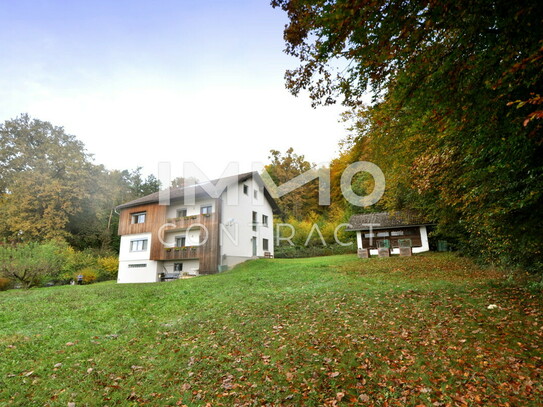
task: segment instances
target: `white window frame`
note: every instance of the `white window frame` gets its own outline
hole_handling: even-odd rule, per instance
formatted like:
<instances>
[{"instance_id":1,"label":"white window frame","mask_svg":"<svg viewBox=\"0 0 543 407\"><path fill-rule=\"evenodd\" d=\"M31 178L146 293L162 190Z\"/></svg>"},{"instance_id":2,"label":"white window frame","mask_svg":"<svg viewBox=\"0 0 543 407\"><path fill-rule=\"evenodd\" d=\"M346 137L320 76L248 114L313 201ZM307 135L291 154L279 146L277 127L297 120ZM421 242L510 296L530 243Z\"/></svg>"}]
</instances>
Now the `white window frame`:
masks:
<instances>
[{"instance_id":1,"label":"white window frame","mask_svg":"<svg viewBox=\"0 0 543 407\"><path fill-rule=\"evenodd\" d=\"M130 241L130 252L143 252L147 251L148 245L148 239L135 239ZM141 249L139 248L140 244L141 242ZM135 245L136 249L133 249Z\"/></svg>"},{"instance_id":2,"label":"white window frame","mask_svg":"<svg viewBox=\"0 0 543 407\"><path fill-rule=\"evenodd\" d=\"M131 223L134 224L142 224L146 222L146 211L142 211L144 212L131 213ZM142 217L143 221L140 221L141 217Z\"/></svg>"}]
</instances>

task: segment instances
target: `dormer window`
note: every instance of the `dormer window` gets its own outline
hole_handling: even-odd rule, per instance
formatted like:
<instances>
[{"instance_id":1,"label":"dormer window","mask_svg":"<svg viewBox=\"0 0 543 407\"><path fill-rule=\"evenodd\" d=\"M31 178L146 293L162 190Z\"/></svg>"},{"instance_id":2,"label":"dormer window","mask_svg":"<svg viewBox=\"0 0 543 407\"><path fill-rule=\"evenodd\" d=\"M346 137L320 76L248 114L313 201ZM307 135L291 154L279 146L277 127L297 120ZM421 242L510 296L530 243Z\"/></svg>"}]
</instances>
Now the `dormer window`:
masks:
<instances>
[{"instance_id":1,"label":"dormer window","mask_svg":"<svg viewBox=\"0 0 543 407\"><path fill-rule=\"evenodd\" d=\"M138 224L145 223L146 217L146 212L137 212L139 213L135 213L131 214L131 223L134 224Z\"/></svg>"}]
</instances>

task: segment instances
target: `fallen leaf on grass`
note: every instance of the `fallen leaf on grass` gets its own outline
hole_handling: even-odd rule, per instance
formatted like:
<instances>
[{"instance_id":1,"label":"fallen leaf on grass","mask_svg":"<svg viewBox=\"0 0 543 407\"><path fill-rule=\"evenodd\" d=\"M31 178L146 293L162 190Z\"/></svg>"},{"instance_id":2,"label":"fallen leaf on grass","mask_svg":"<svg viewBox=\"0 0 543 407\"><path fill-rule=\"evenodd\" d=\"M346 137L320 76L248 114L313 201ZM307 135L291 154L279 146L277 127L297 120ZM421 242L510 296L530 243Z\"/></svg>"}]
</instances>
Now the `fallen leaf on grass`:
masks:
<instances>
[{"instance_id":1,"label":"fallen leaf on grass","mask_svg":"<svg viewBox=\"0 0 543 407\"><path fill-rule=\"evenodd\" d=\"M358 397L361 402L366 403L370 401L370 397L366 394L360 394L359 397Z\"/></svg>"}]
</instances>

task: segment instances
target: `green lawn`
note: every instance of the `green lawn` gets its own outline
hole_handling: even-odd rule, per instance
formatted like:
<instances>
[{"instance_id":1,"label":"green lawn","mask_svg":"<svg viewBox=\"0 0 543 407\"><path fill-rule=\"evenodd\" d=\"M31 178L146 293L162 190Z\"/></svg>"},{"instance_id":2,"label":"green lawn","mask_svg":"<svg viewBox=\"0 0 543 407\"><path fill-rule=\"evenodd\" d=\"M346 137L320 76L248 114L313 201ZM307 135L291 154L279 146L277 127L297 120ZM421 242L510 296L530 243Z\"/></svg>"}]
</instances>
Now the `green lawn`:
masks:
<instances>
[{"instance_id":1,"label":"green lawn","mask_svg":"<svg viewBox=\"0 0 543 407\"><path fill-rule=\"evenodd\" d=\"M0 405L41 406L67 406L70 401L78 406L151 405L355 405L500 405L523 406L543 404L543 327L541 294L534 294L507 280L499 272L474 266L470 261L446 253L403 258L361 260L352 255L304 259L251 261L223 274L159 284L121 285L110 283L0 292ZM486 308L496 303L497 309Z\"/></svg>"}]
</instances>

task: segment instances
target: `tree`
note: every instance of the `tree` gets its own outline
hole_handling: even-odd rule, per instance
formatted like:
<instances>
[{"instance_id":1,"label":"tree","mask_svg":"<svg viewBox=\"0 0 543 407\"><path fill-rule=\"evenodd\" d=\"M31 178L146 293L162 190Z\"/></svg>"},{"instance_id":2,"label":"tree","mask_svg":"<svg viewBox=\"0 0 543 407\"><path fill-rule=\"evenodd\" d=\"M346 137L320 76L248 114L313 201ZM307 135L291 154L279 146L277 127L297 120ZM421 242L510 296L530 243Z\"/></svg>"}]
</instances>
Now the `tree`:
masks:
<instances>
[{"instance_id":1,"label":"tree","mask_svg":"<svg viewBox=\"0 0 543 407\"><path fill-rule=\"evenodd\" d=\"M14 245L0 245L0 275L20 284L26 289L33 287L42 285L46 279L52 279L55 273L60 270L62 263L62 256L60 252L60 246L52 242L43 243L41 244L33 242Z\"/></svg>"},{"instance_id":2,"label":"tree","mask_svg":"<svg viewBox=\"0 0 543 407\"><path fill-rule=\"evenodd\" d=\"M286 74L287 86L294 95L305 89L310 92L314 105L332 103L340 97L343 103L354 108L353 117L362 124L355 129L352 159L364 156L380 165L386 175L387 189L383 203L391 209L407 206L422 210L440 222L440 230L462 238L465 249L488 258L534 269L543 269L543 238L533 226L541 223L543 214L543 141L539 92L543 85L543 3L537 1L521 2L476 0L403 2L386 0L368 1L274 0L272 4L285 10L291 20L285 30L286 52L299 58L302 65ZM374 93L373 106L361 105L361 97L368 89Z\"/></svg>"},{"instance_id":3,"label":"tree","mask_svg":"<svg viewBox=\"0 0 543 407\"><path fill-rule=\"evenodd\" d=\"M93 184L94 166L90 161L90 157L85 151L83 144L70 135L66 134L62 128L36 119L32 119L26 114L0 125L0 192L2 196L0 211L3 218L1 234L5 237L11 238L23 233L26 239L41 239L66 238L69 234L66 228L71 217L80 211L84 200L89 198L89 186Z\"/></svg>"},{"instance_id":4,"label":"tree","mask_svg":"<svg viewBox=\"0 0 543 407\"><path fill-rule=\"evenodd\" d=\"M133 171L106 170L103 166L94 164L91 155L86 152L83 144L73 136L65 133L64 129L24 114L0 125L0 215L4 221L0 223L0 237L10 240L39 241L51 239L64 239L77 249L100 248L105 251L118 249L119 239L117 235L118 216L114 210L117 205L158 191L160 183L152 174L143 180L140 167Z\"/></svg>"},{"instance_id":5,"label":"tree","mask_svg":"<svg viewBox=\"0 0 543 407\"><path fill-rule=\"evenodd\" d=\"M284 154L276 150L270 150L270 157L271 163L265 166L265 170L275 183L276 185L280 185L293 179L316 166L305 160L304 155L298 155L294 152L293 148L289 148ZM311 211L315 211L319 212L318 201L318 181L315 180L287 194L278 199L278 204L285 219L291 217L300 220L307 216Z\"/></svg>"}]
</instances>

